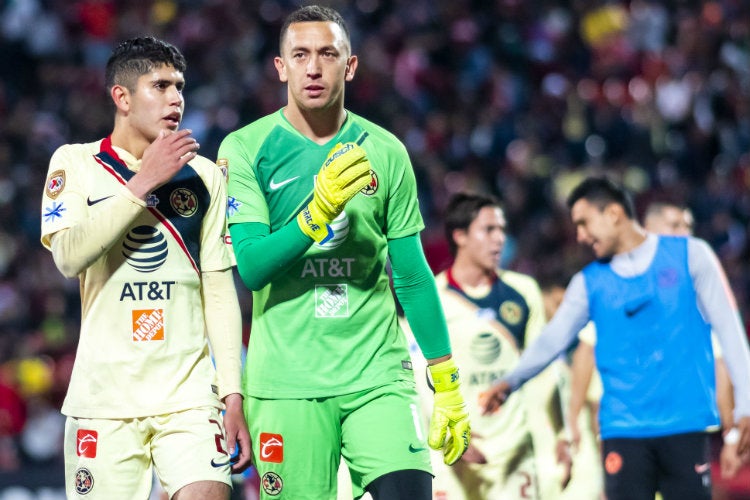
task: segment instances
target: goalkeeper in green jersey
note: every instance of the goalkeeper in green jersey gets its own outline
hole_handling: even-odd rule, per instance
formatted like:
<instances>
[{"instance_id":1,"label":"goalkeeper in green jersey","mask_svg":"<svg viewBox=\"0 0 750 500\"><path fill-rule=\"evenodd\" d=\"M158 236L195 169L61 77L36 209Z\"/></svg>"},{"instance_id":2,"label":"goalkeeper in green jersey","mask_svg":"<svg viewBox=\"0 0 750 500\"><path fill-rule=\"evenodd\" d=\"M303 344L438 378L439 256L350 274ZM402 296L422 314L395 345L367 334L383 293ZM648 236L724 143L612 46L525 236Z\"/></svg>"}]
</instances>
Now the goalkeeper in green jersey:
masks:
<instances>
[{"instance_id":1,"label":"goalkeeper in green jersey","mask_svg":"<svg viewBox=\"0 0 750 500\"><path fill-rule=\"evenodd\" d=\"M419 211L414 174L405 147L393 134L344 109L344 85L354 77L359 59L351 53L348 29L339 13L326 7L308 5L287 16L280 33L280 54L274 61L281 82L287 84L288 105L230 134L221 144L218 161L227 165L229 176L229 224L240 276L253 293L253 317L244 381L245 411L249 420L255 464L261 477L261 498L326 499L336 498L338 466L342 457L350 472L355 498L367 491L376 499L430 499L431 477L428 446L443 450L445 463L455 463L468 446L470 431L457 368L452 360L448 335L434 280L420 246L419 233L424 227ZM435 389L434 408L429 430L422 429L413 373L405 338L400 328L385 266L390 258L395 290L430 368Z\"/></svg>"}]
</instances>

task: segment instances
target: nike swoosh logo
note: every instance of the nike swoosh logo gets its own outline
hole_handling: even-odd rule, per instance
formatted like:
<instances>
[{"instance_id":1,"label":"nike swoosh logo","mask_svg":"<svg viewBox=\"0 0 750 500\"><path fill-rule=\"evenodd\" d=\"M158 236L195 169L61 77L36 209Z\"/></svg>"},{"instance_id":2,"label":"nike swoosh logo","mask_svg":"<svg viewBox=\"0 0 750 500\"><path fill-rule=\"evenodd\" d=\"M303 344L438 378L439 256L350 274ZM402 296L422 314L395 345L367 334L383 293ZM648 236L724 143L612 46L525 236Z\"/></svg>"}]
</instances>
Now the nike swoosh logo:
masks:
<instances>
[{"instance_id":1,"label":"nike swoosh logo","mask_svg":"<svg viewBox=\"0 0 750 500\"><path fill-rule=\"evenodd\" d=\"M632 317L645 308L647 304L645 303L644 303L637 306L633 309L626 309L625 312L627 317Z\"/></svg>"},{"instance_id":2,"label":"nike swoosh logo","mask_svg":"<svg viewBox=\"0 0 750 500\"><path fill-rule=\"evenodd\" d=\"M92 206L98 203L107 199L111 198L113 195L109 195L104 197L92 200L89 195L87 199L87 204L88 206Z\"/></svg>"},{"instance_id":3,"label":"nike swoosh logo","mask_svg":"<svg viewBox=\"0 0 750 500\"><path fill-rule=\"evenodd\" d=\"M706 463L702 464L696 464L694 467L696 473L698 474L702 474L706 472L710 469L710 465L709 463Z\"/></svg>"},{"instance_id":4,"label":"nike swoosh logo","mask_svg":"<svg viewBox=\"0 0 750 500\"><path fill-rule=\"evenodd\" d=\"M276 183L272 178L269 184L270 189L272 190L276 190L298 179L301 176L295 176L295 177L284 180L277 183Z\"/></svg>"},{"instance_id":5,"label":"nike swoosh logo","mask_svg":"<svg viewBox=\"0 0 750 500\"><path fill-rule=\"evenodd\" d=\"M224 462L216 462L213 458L210 463L212 467L216 468L220 468L229 465L231 465L239 461L239 456L234 456L236 457L231 457L228 461Z\"/></svg>"},{"instance_id":6,"label":"nike swoosh logo","mask_svg":"<svg viewBox=\"0 0 750 500\"><path fill-rule=\"evenodd\" d=\"M409 451L412 453L417 453L425 450L428 448L422 447L415 447L414 445L410 444L409 447Z\"/></svg>"}]
</instances>

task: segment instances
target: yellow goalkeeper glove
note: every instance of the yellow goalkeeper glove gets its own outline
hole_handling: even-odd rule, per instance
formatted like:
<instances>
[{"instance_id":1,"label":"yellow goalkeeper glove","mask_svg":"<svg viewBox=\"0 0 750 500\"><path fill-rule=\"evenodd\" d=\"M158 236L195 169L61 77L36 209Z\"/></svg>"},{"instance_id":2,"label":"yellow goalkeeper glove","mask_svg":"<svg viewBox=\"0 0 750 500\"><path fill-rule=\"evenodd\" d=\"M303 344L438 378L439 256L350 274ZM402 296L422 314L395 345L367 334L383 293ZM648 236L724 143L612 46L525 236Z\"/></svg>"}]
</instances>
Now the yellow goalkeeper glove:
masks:
<instances>
[{"instance_id":1,"label":"yellow goalkeeper glove","mask_svg":"<svg viewBox=\"0 0 750 500\"><path fill-rule=\"evenodd\" d=\"M343 210L345 205L363 188L371 182L370 164L363 149L356 144L351 143L337 144L329 153L317 176L314 188L313 199L297 216L297 221L303 232L319 243L327 241L333 236L333 232L329 225Z\"/></svg>"},{"instance_id":2,"label":"yellow goalkeeper glove","mask_svg":"<svg viewBox=\"0 0 750 500\"><path fill-rule=\"evenodd\" d=\"M428 439L429 446L436 450L443 449L444 461L448 466L454 464L463 454L469 446L470 434L470 425L466 405L459 390L460 384L458 370L452 358L429 367L435 392L434 397L434 408L430 424Z\"/></svg>"}]
</instances>

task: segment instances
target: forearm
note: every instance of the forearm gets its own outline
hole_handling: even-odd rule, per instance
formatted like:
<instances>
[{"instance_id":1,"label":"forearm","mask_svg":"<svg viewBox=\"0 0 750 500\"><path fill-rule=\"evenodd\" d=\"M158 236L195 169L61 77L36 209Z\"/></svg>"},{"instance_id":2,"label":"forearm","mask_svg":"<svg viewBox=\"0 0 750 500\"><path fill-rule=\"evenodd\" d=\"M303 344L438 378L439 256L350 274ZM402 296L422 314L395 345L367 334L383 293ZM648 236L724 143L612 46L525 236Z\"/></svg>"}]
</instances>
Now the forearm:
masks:
<instances>
[{"instance_id":1,"label":"forearm","mask_svg":"<svg viewBox=\"0 0 750 500\"><path fill-rule=\"evenodd\" d=\"M569 418L572 424L576 423L579 415L585 403L587 394L595 364L593 346L592 346L581 341L575 351L572 358L571 375L571 392L569 404Z\"/></svg>"},{"instance_id":2,"label":"forearm","mask_svg":"<svg viewBox=\"0 0 750 500\"><path fill-rule=\"evenodd\" d=\"M700 309L706 317L721 346L725 363L734 387L734 416L735 420L743 416L750 416L750 349L745 331L741 321L734 297L718 259L708 245L701 240L691 240L688 250L690 272L693 279Z\"/></svg>"},{"instance_id":3,"label":"forearm","mask_svg":"<svg viewBox=\"0 0 750 500\"><path fill-rule=\"evenodd\" d=\"M725 364L722 357L715 358L716 390L717 396L717 402L722 428L727 429L732 428L734 421L733 410L734 408L733 387Z\"/></svg>"},{"instance_id":4,"label":"forearm","mask_svg":"<svg viewBox=\"0 0 750 500\"><path fill-rule=\"evenodd\" d=\"M201 274L202 280L202 290L205 325L216 366L217 382L220 398L224 399L228 394L241 393L241 381L242 322L240 309L231 269L221 271L205 272Z\"/></svg>"},{"instance_id":5,"label":"forearm","mask_svg":"<svg viewBox=\"0 0 750 500\"><path fill-rule=\"evenodd\" d=\"M575 340L576 336L589 320L587 295L582 275L578 273L572 279L565 293L562 303L553 317L543 330L539 337L525 349L515 369L503 379L509 385L511 390L515 390L528 380L539 373L564 351Z\"/></svg>"},{"instance_id":6,"label":"forearm","mask_svg":"<svg viewBox=\"0 0 750 500\"><path fill-rule=\"evenodd\" d=\"M444 314L438 295L434 278L424 256L418 235L414 235L389 241L389 252L393 273L394 290L421 350L430 365L446 360L450 358L450 343Z\"/></svg>"},{"instance_id":7,"label":"forearm","mask_svg":"<svg viewBox=\"0 0 750 500\"><path fill-rule=\"evenodd\" d=\"M128 227L138 216L145 207L145 203L134 196L127 188L123 188L110 198L103 201L90 208L88 219L56 233L51 238L51 249L55 264L63 275L70 278L77 276L110 249Z\"/></svg>"},{"instance_id":8,"label":"forearm","mask_svg":"<svg viewBox=\"0 0 750 500\"><path fill-rule=\"evenodd\" d=\"M314 242L303 233L294 219L293 220L277 231L271 233L268 225L260 223L248 223L232 224L229 228L240 277L245 285L252 291L257 291L263 288L277 276L300 258Z\"/></svg>"}]
</instances>

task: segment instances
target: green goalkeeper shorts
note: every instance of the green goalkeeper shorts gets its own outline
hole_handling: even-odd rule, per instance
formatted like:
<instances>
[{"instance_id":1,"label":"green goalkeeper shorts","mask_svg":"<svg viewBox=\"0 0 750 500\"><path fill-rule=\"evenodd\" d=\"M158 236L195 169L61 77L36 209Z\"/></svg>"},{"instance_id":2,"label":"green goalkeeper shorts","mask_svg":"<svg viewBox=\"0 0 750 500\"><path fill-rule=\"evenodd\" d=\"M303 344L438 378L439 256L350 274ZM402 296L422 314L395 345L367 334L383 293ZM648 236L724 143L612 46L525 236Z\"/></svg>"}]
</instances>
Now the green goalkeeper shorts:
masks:
<instances>
[{"instance_id":1,"label":"green goalkeeper shorts","mask_svg":"<svg viewBox=\"0 0 750 500\"><path fill-rule=\"evenodd\" d=\"M311 399L268 399L249 397L245 398L245 409L251 433L254 462L261 480L261 499L335 499L337 490L337 473L342 456L350 471L354 497L358 498L370 482L387 473L399 470L415 469L431 473L430 458L426 441L426 432L413 381L404 380L359 392L340 396Z\"/></svg>"}]
</instances>

